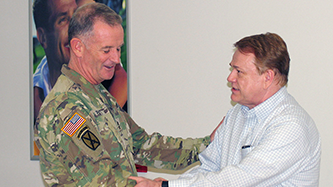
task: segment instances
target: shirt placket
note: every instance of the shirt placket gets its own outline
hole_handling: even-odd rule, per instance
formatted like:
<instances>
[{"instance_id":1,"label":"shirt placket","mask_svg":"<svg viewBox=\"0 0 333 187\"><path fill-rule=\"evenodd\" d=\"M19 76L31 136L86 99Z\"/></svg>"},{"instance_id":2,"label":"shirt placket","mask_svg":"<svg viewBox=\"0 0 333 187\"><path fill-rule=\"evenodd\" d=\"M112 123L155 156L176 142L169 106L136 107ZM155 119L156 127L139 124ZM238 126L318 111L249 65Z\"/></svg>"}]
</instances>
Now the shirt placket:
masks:
<instances>
[{"instance_id":1,"label":"shirt placket","mask_svg":"<svg viewBox=\"0 0 333 187\"><path fill-rule=\"evenodd\" d=\"M257 119L255 114L254 111L250 111L247 116L246 115L245 126L244 132L245 131L243 139L243 145L241 146L250 146L251 148L253 141L253 131L254 127L257 122Z\"/></svg>"},{"instance_id":2,"label":"shirt placket","mask_svg":"<svg viewBox=\"0 0 333 187\"><path fill-rule=\"evenodd\" d=\"M254 111L246 110L244 111L243 112L243 119L244 123L242 132L241 137L239 141L238 149L236 158L235 163L239 163L241 160L243 156L242 157L244 149L250 149L253 142L253 130L257 120Z\"/></svg>"}]
</instances>

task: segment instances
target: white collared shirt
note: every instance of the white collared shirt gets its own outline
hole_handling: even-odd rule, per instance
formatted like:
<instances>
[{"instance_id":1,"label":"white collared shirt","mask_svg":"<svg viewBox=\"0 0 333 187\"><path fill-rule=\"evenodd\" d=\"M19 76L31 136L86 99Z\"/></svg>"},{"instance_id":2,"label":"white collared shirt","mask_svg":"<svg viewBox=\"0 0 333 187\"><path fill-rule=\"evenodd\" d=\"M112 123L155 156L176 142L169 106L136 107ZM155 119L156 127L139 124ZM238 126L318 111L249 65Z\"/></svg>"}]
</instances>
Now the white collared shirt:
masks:
<instances>
[{"instance_id":1,"label":"white collared shirt","mask_svg":"<svg viewBox=\"0 0 333 187\"><path fill-rule=\"evenodd\" d=\"M214 141L208 146L206 150L199 155L201 166L188 173L183 174L178 180L169 181L169 187L188 186L254 186L318 186L319 180L320 158L321 152L320 137L314 122L306 112L287 91L285 86L271 97L259 105L250 110L248 107L238 104L229 111L223 123L216 133Z\"/></svg>"}]
</instances>

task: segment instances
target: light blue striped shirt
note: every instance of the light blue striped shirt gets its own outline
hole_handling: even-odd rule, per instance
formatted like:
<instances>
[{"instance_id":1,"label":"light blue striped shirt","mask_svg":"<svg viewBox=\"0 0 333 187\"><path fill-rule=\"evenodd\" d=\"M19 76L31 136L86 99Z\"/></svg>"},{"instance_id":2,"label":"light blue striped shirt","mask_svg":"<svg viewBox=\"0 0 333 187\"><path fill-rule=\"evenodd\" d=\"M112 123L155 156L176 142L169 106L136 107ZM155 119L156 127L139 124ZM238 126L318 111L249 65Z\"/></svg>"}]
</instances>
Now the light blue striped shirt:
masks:
<instances>
[{"instance_id":1,"label":"light blue striped shirt","mask_svg":"<svg viewBox=\"0 0 333 187\"><path fill-rule=\"evenodd\" d=\"M314 122L304 109L300 106L292 96L288 94L285 86L271 97L259 105L250 110L248 107L238 104L229 110L223 123L216 133L214 141L208 146L206 150L199 155L201 166L188 173L183 174L179 179L169 181L169 187L190 186L243 186L318 186L319 181L320 159L321 152L320 137Z\"/></svg>"}]
</instances>

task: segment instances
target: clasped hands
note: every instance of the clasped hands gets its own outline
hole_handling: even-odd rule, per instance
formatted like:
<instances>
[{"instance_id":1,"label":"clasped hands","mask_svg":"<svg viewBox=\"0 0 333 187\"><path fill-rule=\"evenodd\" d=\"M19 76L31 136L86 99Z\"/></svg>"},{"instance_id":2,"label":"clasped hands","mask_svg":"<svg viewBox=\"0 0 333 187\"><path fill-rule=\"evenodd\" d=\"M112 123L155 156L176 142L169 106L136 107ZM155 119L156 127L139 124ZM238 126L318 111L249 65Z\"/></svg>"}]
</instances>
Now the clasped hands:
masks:
<instances>
[{"instance_id":1,"label":"clasped hands","mask_svg":"<svg viewBox=\"0 0 333 187\"><path fill-rule=\"evenodd\" d=\"M142 177L139 177L131 176L128 178L134 180L138 183L134 186L137 187L161 187L162 185L162 181L166 181L166 179L161 178L157 178L153 180Z\"/></svg>"},{"instance_id":2,"label":"clasped hands","mask_svg":"<svg viewBox=\"0 0 333 187\"><path fill-rule=\"evenodd\" d=\"M157 178L153 180L142 177L139 177L131 176L128 178L134 180L138 183L134 186L137 187L161 187L162 185L162 181L167 181L166 179L162 178ZM224 120L224 116L223 118L216 128L213 131L210 136L211 141L215 140L214 139L215 133L216 131L220 126L223 122Z\"/></svg>"}]
</instances>

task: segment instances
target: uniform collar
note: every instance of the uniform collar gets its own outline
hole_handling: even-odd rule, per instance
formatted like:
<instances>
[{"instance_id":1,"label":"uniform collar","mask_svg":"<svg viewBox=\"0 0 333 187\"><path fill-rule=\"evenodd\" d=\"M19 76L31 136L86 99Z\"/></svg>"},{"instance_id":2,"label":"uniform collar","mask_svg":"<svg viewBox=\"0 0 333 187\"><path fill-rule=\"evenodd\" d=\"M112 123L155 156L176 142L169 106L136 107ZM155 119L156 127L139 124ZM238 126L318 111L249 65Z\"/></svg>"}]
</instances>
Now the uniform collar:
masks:
<instances>
[{"instance_id":1,"label":"uniform collar","mask_svg":"<svg viewBox=\"0 0 333 187\"><path fill-rule=\"evenodd\" d=\"M69 68L67 64L64 64L62 67L61 71L64 75L70 79L76 84L85 92L95 97L99 97L98 93L99 85L94 85L92 84L88 81L81 75L77 72L72 69Z\"/></svg>"}]
</instances>

